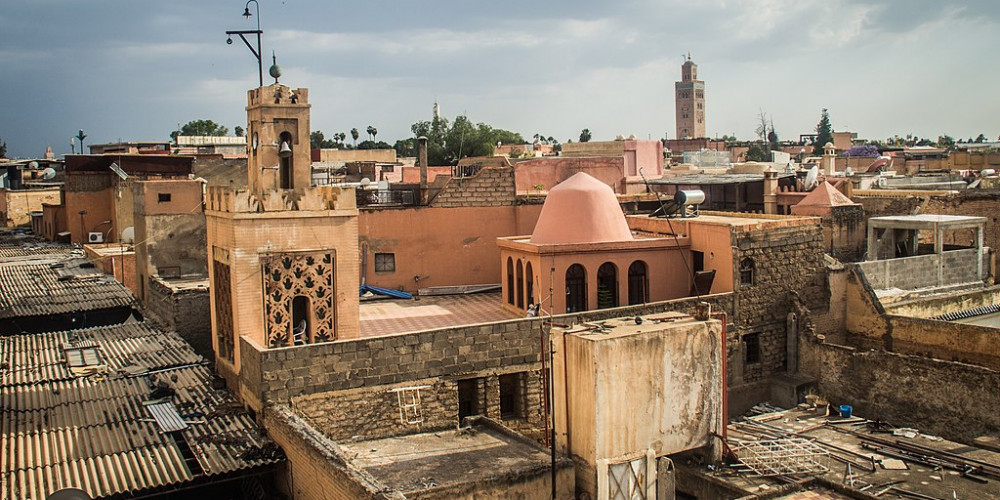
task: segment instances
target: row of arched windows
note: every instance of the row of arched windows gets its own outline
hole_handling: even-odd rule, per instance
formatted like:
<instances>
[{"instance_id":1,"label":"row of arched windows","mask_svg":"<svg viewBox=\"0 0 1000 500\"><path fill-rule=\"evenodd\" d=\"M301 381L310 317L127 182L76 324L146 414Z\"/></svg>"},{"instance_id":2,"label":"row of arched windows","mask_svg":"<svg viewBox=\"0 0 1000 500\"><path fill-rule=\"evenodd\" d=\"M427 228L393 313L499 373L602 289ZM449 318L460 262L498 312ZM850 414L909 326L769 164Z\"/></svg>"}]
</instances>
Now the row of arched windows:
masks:
<instances>
[{"instance_id":1,"label":"row of arched windows","mask_svg":"<svg viewBox=\"0 0 1000 500\"><path fill-rule=\"evenodd\" d=\"M519 258L515 266L514 258L509 257L507 263L507 302L519 308L535 303L532 266L530 262L524 264ZM579 264L572 264L565 273L566 313L589 310L587 269ZM617 266L611 262L606 262L597 269L597 309L619 307L619 274ZM627 298L629 306L649 302L648 266L644 261L636 260L630 265L627 272Z\"/></svg>"}]
</instances>

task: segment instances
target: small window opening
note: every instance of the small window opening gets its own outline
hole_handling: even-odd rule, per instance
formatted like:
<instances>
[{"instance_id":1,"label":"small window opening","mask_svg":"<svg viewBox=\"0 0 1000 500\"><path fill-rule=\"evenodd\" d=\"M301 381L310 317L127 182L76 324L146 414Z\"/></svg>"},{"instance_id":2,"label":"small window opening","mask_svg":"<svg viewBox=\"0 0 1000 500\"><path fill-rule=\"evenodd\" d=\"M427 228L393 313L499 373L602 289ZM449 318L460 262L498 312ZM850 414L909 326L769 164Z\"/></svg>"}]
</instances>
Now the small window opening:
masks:
<instances>
[{"instance_id":1,"label":"small window opening","mask_svg":"<svg viewBox=\"0 0 1000 500\"><path fill-rule=\"evenodd\" d=\"M302 345L308 342L309 338L309 298L305 296L300 295L293 298L292 305L293 345Z\"/></svg>"},{"instance_id":2,"label":"small window opening","mask_svg":"<svg viewBox=\"0 0 1000 500\"><path fill-rule=\"evenodd\" d=\"M756 364L761 362L761 354L759 333L748 333L743 336L743 340L745 345L745 364Z\"/></svg>"},{"instance_id":3,"label":"small window opening","mask_svg":"<svg viewBox=\"0 0 1000 500\"><path fill-rule=\"evenodd\" d=\"M170 202L171 200L171 193L158 193L158 202L162 203L163 202Z\"/></svg>"},{"instance_id":4,"label":"small window opening","mask_svg":"<svg viewBox=\"0 0 1000 500\"><path fill-rule=\"evenodd\" d=\"M375 253L374 258L375 272L395 272L396 268L395 263L395 258L394 253Z\"/></svg>"},{"instance_id":5,"label":"small window opening","mask_svg":"<svg viewBox=\"0 0 1000 500\"><path fill-rule=\"evenodd\" d=\"M751 286L754 284L755 274L755 268L754 261L750 258L745 258L740 261L740 282L741 286Z\"/></svg>"},{"instance_id":6,"label":"small window opening","mask_svg":"<svg viewBox=\"0 0 1000 500\"><path fill-rule=\"evenodd\" d=\"M458 390L459 418L460 424L465 417L484 414L484 405L482 399L484 392L485 382L483 378L472 378L458 381Z\"/></svg>"},{"instance_id":7,"label":"small window opening","mask_svg":"<svg viewBox=\"0 0 1000 500\"><path fill-rule=\"evenodd\" d=\"M514 419L525 418L526 398L526 372L507 374L499 376L500 410L500 415L502 419Z\"/></svg>"}]
</instances>

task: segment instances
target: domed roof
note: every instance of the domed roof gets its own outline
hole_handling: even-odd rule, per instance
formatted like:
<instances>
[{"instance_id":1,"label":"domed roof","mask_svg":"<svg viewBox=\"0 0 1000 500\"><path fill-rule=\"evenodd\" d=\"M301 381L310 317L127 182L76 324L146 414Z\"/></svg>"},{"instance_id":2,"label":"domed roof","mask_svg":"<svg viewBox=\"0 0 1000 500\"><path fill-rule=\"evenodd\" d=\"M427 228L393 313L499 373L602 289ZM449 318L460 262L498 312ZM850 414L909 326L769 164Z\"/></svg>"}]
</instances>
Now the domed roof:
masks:
<instances>
[{"instance_id":1,"label":"domed roof","mask_svg":"<svg viewBox=\"0 0 1000 500\"><path fill-rule=\"evenodd\" d=\"M607 185L585 173L579 172L551 189L548 194L530 240L533 244L571 244L622 241L632 241L633 237L617 199L611 188Z\"/></svg>"}]
</instances>

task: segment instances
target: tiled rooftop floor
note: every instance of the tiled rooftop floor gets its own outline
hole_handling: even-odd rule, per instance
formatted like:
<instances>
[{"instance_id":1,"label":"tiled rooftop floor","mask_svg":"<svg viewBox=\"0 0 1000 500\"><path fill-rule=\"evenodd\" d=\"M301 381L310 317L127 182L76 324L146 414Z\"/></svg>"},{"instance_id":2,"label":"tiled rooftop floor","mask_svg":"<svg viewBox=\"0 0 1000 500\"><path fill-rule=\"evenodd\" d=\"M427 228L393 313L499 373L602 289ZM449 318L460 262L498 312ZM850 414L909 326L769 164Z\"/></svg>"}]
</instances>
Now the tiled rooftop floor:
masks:
<instances>
[{"instance_id":1,"label":"tiled rooftop floor","mask_svg":"<svg viewBox=\"0 0 1000 500\"><path fill-rule=\"evenodd\" d=\"M391 299L363 302L360 306L360 324L361 336L367 337L497 321L520 317L502 308L501 294L497 292L462 295L419 297L412 300L401 300Z\"/></svg>"}]
</instances>

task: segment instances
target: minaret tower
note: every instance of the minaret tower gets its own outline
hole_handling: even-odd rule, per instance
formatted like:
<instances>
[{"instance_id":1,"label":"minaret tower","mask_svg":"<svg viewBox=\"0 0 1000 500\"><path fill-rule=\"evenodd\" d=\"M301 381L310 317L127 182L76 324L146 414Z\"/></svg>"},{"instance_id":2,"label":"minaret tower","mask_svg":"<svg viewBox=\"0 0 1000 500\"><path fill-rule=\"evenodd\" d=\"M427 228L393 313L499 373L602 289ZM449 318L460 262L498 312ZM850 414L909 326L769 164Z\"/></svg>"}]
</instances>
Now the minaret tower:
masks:
<instances>
[{"instance_id":1,"label":"minaret tower","mask_svg":"<svg viewBox=\"0 0 1000 500\"><path fill-rule=\"evenodd\" d=\"M227 186L210 186L207 192L206 213L213 340L218 371L235 389L241 366L241 350L247 348L262 350L358 337L359 333L359 297L358 214L353 187L312 186L309 144L310 110L307 88L293 89L278 83L248 91L247 119L248 123L248 188L234 189ZM270 74L277 80L281 70L274 65Z\"/></svg>"},{"instance_id":2,"label":"minaret tower","mask_svg":"<svg viewBox=\"0 0 1000 500\"><path fill-rule=\"evenodd\" d=\"M675 83L676 138L678 139L706 137L704 82L697 79L697 66L691 59L690 53L688 53L686 60L682 66L682 80Z\"/></svg>"}]
</instances>

